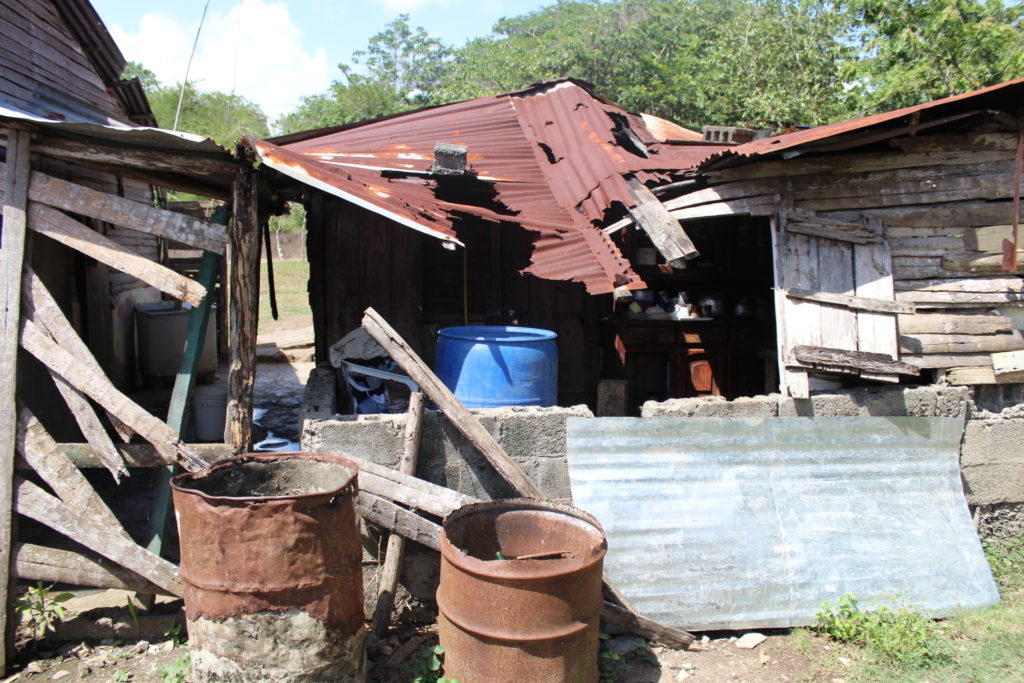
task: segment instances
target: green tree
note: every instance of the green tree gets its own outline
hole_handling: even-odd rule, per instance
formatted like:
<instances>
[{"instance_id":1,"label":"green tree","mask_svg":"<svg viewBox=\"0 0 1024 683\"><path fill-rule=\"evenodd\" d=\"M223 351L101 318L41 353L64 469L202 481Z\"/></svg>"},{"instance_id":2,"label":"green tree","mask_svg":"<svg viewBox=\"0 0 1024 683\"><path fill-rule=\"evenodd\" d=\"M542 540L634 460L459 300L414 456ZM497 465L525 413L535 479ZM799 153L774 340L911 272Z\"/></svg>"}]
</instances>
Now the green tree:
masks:
<instances>
[{"instance_id":1,"label":"green tree","mask_svg":"<svg viewBox=\"0 0 1024 683\"><path fill-rule=\"evenodd\" d=\"M868 112L893 109L960 93L1024 75L1024 4L999 0L847 0L842 4L850 13L857 28L862 50L860 59L852 65L854 74L863 81L865 93L864 105Z\"/></svg>"}]
</instances>

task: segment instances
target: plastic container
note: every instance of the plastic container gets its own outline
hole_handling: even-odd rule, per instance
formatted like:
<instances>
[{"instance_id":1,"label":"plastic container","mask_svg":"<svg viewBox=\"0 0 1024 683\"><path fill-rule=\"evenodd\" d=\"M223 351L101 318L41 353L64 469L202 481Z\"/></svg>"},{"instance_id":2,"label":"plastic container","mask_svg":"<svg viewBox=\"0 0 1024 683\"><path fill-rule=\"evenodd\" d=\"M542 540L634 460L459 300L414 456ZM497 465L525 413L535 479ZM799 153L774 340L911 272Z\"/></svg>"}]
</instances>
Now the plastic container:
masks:
<instances>
[{"instance_id":1,"label":"plastic container","mask_svg":"<svg viewBox=\"0 0 1024 683\"><path fill-rule=\"evenodd\" d=\"M366 681L360 535L355 505L358 494L356 465L342 456L296 452L288 455L247 454L224 460L198 472L181 474L171 481L180 537L181 565L193 683L287 681L295 683Z\"/></svg>"},{"instance_id":2,"label":"plastic container","mask_svg":"<svg viewBox=\"0 0 1024 683\"><path fill-rule=\"evenodd\" d=\"M505 406L554 406L557 402L558 355L555 332L543 329L505 326L470 326L440 329L435 357L435 373L467 408L487 408Z\"/></svg>"},{"instance_id":3,"label":"plastic container","mask_svg":"<svg viewBox=\"0 0 1024 683\"><path fill-rule=\"evenodd\" d=\"M196 438L202 441L222 441L224 436L228 395L228 387L224 382L207 385L196 385L193 390L192 401Z\"/></svg>"},{"instance_id":4,"label":"plastic container","mask_svg":"<svg viewBox=\"0 0 1024 683\"><path fill-rule=\"evenodd\" d=\"M572 506L527 499L510 499L466 505L445 518L440 539L441 561L440 584L437 592L439 640L445 651L444 676L468 683L480 683L501 680L595 683L598 679L599 620L602 609L602 568L607 546L603 530L594 517Z\"/></svg>"},{"instance_id":5,"label":"plastic container","mask_svg":"<svg viewBox=\"0 0 1024 683\"><path fill-rule=\"evenodd\" d=\"M135 317L139 372L148 383L157 385L173 381L179 369L185 345L190 309L177 307L174 301L148 304L136 304ZM216 342L215 307L211 307L210 318L204 338L196 374L207 374L215 372L217 367Z\"/></svg>"}]
</instances>

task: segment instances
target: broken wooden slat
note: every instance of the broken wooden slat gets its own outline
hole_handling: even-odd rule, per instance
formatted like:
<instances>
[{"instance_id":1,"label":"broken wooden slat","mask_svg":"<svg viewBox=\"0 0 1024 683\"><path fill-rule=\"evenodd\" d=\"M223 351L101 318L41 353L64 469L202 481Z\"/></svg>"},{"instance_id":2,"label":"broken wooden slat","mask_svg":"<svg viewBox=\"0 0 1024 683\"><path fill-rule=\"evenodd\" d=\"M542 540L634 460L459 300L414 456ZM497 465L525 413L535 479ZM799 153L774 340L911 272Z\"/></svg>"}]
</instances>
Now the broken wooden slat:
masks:
<instances>
[{"instance_id":1,"label":"broken wooden slat","mask_svg":"<svg viewBox=\"0 0 1024 683\"><path fill-rule=\"evenodd\" d=\"M626 180L636 202L635 208L629 209L629 213L638 226L646 232L655 246L668 263L693 259L699 256L699 252L683 229L678 220L672 216L658 198L641 182L634 177Z\"/></svg>"},{"instance_id":2,"label":"broken wooden slat","mask_svg":"<svg viewBox=\"0 0 1024 683\"><path fill-rule=\"evenodd\" d=\"M240 165L235 177L232 194L233 217L230 229L232 238L230 280L230 292L229 396L227 410L226 441L232 443L237 453L250 451L252 446L253 392L255 373L256 343L258 316L259 274L259 232L254 169L247 163ZM239 159L252 159L252 150L238 146Z\"/></svg>"},{"instance_id":3,"label":"broken wooden slat","mask_svg":"<svg viewBox=\"0 0 1024 683\"><path fill-rule=\"evenodd\" d=\"M22 406L19 411L19 423L18 444L21 455L54 492L66 503L78 511L81 515L110 530L128 537L120 522L99 496L79 470L64 455L50 435L26 407Z\"/></svg>"},{"instance_id":4,"label":"broken wooden slat","mask_svg":"<svg viewBox=\"0 0 1024 683\"><path fill-rule=\"evenodd\" d=\"M86 587L119 589L167 595L172 594L128 570L102 559L88 557L74 552L30 544L15 544L12 550L13 559L12 572L18 578L31 581L41 581L48 584L59 583Z\"/></svg>"},{"instance_id":5,"label":"broken wooden slat","mask_svg":"<svg viewBox=\"0 0 1024 683\"><path fill-rule=\"evenodd\" d=\"M91 229L60 211L33 201L29 206L30 228L113 268L125 273L193 306L198 305L207 291L199 283L151 260Z\"/></svg>"},{"instance_id":6,"label":"broken wooden slat","mask_svg":"<svg viewBox=\"0 0 1024 683\"><path fill-rule=\"evenodd\" d=\"M917 310L913 303L887 300L825 292L817 292L798 288L787 290L786 295L795 298L842 306L853 310L886 313L913 313Z\"/></svg>"},{"instance_id":7,"label":"broken wooden slat","mask_svg":"<svg viewBox=\"0 0 1024 683\"><path fill-rule=\"evenodd\" d=\"M992 366L994 374L998 377L1004 376L1010 374L1024 372L1024 352L1017 350L992 354Z\"/></svg>"},{"instance_id":8,"label":"broken wooden slat","mask_svg":"<svg viewBox=\"0 0 1024 683\"><path fill-rule=\"evenodd\" d=\"M205 463L200 460L183 444L178 440L178 435L164 423L140 407L116 388L105 375L95 372L62 347L53 341L31 320L25 319L22 323L21 346L51 369L56 372L78 389L109 411L117 415L137 433L152 444L167 457L173 457L184 467L192 471L205 467Z\"/></svg>"},{"instance_id":9,"label":"broken wooden slat","mask_svg":"<svg viewBox=\"0 0 1024 683\"><path fill-rule=\"evenodd\" d=\"M404 540L399 534L390 534L379 576L377 603L374 610L371 629L378 637L382 635L389 624L404 551ZM424 407L423 394L417 391L410 394L409 404L403 441L403 452L397 469L404 474L414 475L417 465Z\"/></svg>"},{"instance_id":10,"label":"broken wooden slat","mask_svg":"<svg viewBox=\"0 0 1024 683\"><path fill-rule=\"evenodd\" d=\"M174 565L154 555L118 533L104 528L83 516L77 510L24 479L15 478L15 503L17 512L48 526L128 569L134 571L175 596L183 595L183 586Z\"/></svg>"},{"instance_id":11,"label":"broken wooden slat","mask_svg":"<svg viewBox=\"0 0 1024 683\"><path fill-rule=\"evenodd\" d=\"M830 368L845 368L882 374L904 374L915 375L919 374L919 369L912 365L894 360L885 354L859 352L801 345L794 348L794 359L801 363L813 366L824 366Z\"/></svg>"},{"instance_id":12,"label":"broken wooden slat","mask_svg":"<svg viewBox=\"0 0 1024 683\"><path fill-rule=\"evenodd\" d=\"M228 238L224 229L181 214L153 207L107 193L94 190L38 172L32 172L28 194L29 199L57 208L94 218L137 231L181 242L205 250L223 254ZM0 177L6 172L6 165L0 162Z\"/></svg>"},{"instance_id":13,"label":"broken wooden slat","mask_svg":"<svg viewBox=\"0 0 1024 683\"><path fill-rule=\"evenodd\" d=\"M438 408L467 439L472 443L519 495L527 497L542 498L542 493L517 464L505 452L490 433L479 423L454 395L412 350L395 330L372 308L367 308L362 319L362 326L435 404Z\"/></svg>"},{"instance_id":14,"label":"broken wooden slat","mask_svg":"<svg viewBox=\"0 0 1024 683\"><path fill-rule=\"evenodd\" d=\"M2 248L0 252L0 313L3 317L3 338L0 350L0 637L7 633L10 599L9 582L12 535L12 480L15 456L16 420L15 403L22 275L27 227L27 195L30 173L30 132L11 127L7 131L7 162L11 169L2 182L4 197L2 230ZM0 648L0 673L6 670L7 654L5 637L4 646Z\"/></svg>"},{"instance_id":15,"label":"broken wooden slat","mask_svg":"<svg viewBox=\"0 0 1024 683\"><path fill-rule=\"evenodd\" d=\"M30 266L26 266L23 280L22 297L25 313L55 340L63 340L66 346L79 360L98 373L104 372L90 351L78 336L49 292ZM81 393L54 371L49 372L72 412L86 440L93 445L101 459L116 481L128 473L124 462L116 450L92 407Z\"/></svg>"},{"instance_id":16,"label":"broken wooden slat","mask_svg":"<svg viewBox=\"0 0 1024 683\"><path fill-rule=\"evenodd\" d=\"M1019 371L996 375L992 367L978 366L980 367L951 367L946 372L946 378L949 384L957 386L993 384L1011 384L1024 383L1024 371Z\"/></svg>"},{"instance_id":17,"label":"broken wooden slat","mask_svg":"<svg viewBox=\"0 0 1024 683\"><path fill-rule=\"evenodd\" d=\"M877 243L881 241L880 237L858 225L857 229L809 222L803 219L793 217L787 224L787 231L794 233L852 243L857 244Z\"/></svg>"}]
</instances>

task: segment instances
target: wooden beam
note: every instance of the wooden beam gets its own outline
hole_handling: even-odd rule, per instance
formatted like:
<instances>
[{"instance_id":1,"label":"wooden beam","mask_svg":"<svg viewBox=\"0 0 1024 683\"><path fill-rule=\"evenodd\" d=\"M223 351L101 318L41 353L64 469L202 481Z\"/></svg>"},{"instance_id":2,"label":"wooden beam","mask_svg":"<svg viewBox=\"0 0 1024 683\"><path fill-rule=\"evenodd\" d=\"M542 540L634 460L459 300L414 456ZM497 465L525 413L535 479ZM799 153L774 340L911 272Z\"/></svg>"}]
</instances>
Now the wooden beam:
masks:
<instances>
[{"instance_id":1,"label":"wooden beam","mask_svg":"<svg viewBox=\"0 0 1024 683\"><path fill-rule=\"evenodd\" d=\"M108 144L94 140L80 140L50 136L40 140L35 146L38 153L76 163L90 162L103 164L108 167L128 167L154 172L167 172L194 175L233 175L238 164L225 153L221 156L179 153L169 150L156 151L145 148Z\"/></svg>"},{"instance_id":2,"label":"wooden beam","mask_svg":"<svg viewBox=\"0 0 1024 683\"><path fill-rule=\"evenodd\" d=\"M926 334L989 335L1004 332L1010 332L1013 328L1013 321L1011 317L999 315L939 313L927 313L919 312L914 315L899 315L898 320L900 332L907 335Z\"/></svg>"},{"instance_id":3,"label":"wooden beam","mask_svg":"<svg viewBox=\"0 0 1024 683\"><path fill-rule=\"evenodd\" d=\"M919 369L909 364L893 360L886 354L860 352L801 345L795 347L793 351L795 360L810 367L843 368L880 374L896 374L919 375Z\"/></svg>"},{"instance_id":4,"label":"wooden beam","mask_svg":"<svg viewBox=\"0 0 1024 683\"><path fill-rule=\"evenodd\" d=\"M362 319L362 326L435 404L438 408L452 423L481 453L488 460L503 479L520 495L526 497L543 498L543 494L516 463L505 452L494 438L415 353L395 330L372 308L367 308Z\"/></svg>"},{"instance_id":5,"label":"wooden beam","mask_svg":"<svg viewBox=\"0 0 1024 683\"><path fill-rule=\"evenodd\" d=\"M0 638L4 638L0 651L0 675L6 671L7 657L7 633L9 626L11 595L9 588L12 536L12 482L15 454L16 425L17 419L15 405L17 378L17 360L21 306L21 290L27 226L27 197L30 174L30 135L28 131L8 128L7 163L10 169L3 181L4 197L0 258L0 312L3 316L3 339L0 348Z\"/></svg>"},{"instance_id":6,"label":"wooden beam","mask_svg":"<svg viewBox=\"0 0 1024 683\"><path fill-rule=\"evenodd\" d=\"M959 386L994 384L1017 384L1024 383L1024 371L1020 371L996 375L992 367L980 366L978 367L951 367L946 372L947 381L952 385Z\"/></svg>"},{"instance_id":7,"label":"wooden beam","mask_svg":"<svg viewBox=\"0 0 1024 683\"><path fill-rule=\"evenodd\" d=\"M855 228L808 221L803 218L793 217L787 224L786 228L788 232L858 244L877 243L881 241L881 237L872 233L861 226Z\"/></svg>"},{"instance_id":8,"label":"wooden beam","mask_svg":"<svg viewBox=\"0 0 1024 683\"><path fill-rule=\"evenodd\" d=\"M374 610L371 631L379 637L385 632L389 623L404 552L404 540L399 534L390 534L384 557L384 561L378 574L379 580L376 605ZM403 452L397 469L404 474L415 475L417 465L424 407L423 394L418 392L411 392L403 441Z\"/></svg>"},{"instance_id":9,"label":"wooden beam","mask_svg":"<svg viewBox=\"0 0 1024 683\"><path fill-rule=\"evenodd\" d=\"M252 446L253 393L255 369L259 284L259 232L255 178L255 171L246 163L240 166L235 177L232 200L233 218L231 222L230 313L229 394L225 440L233 444L236 453L248 452ZM252 152L249 148L238 146L240 158L251 158Z\"/></svg>"},{"instance_id":10,"label":"wooden beam","mask_svg":"<svg viewBox=\"0 0 1024 683\"><path fill-rule=\"evenodd\" d=\"M391 500L414 510L420 510L438 517L444 517L466 504L477 502L477 499L416 477L347 453L343 456L356 463L359 469L359 485L360 489Z\"/></svg>"},{"instance_id":11,"label":"wooden beam","mask_svg":"<svg viewBox=\"0 0 1024 683\"><path fill-rule=\"evenodd\" d=\"M641 182L635 178L626 179L636 203L636 205L628 211L637 225L647 233L655 247L670 264L696 258L700 254L676 218L671 215L659 199Z\"/></svg>"},{"instance_id":12,"label":"wooden beam","mask_svg":"<svg viewBox=\"0 0 1024 683\"><path fill-rule=\"evenodd\" d=\"M149 443L116 443L115 448L129 467L157 467L177 463L175 458L166 456L158 451ZM103 463L97 454L95 448L87 443L58 443L58 446L65 455L77 468L96 468L103 467ZM207 465L228 457L234 454L230 444L218 443L189 443L184 445ZM20 468L27 467L25 461L17 461L16 466Z\"/></svg>"},{"instance_id":13,"label":"wooden beam","mask_svg":"<svg viewBox=\"0 0 1024 683\"><path fill-rule=\"evenodd\" d=\"M173 595L183 596L183 586L176 566L150 553L124 536L106 528L83 516L72 507L28 481L16 477L15 484L15 503L17 512L33 519L63 534L120 565L137 573Z\"/></svg>"},{"instance_id":14,"label":"wooden beam","mask_svg":"<svg viewBox=\"0 0 1024 683\"><path fill-rule=\"evenodd\" d=\"M228 239L225 230L182 214L164 210L52 177L39 172L32 172L28 194L29 199L57 208L88 216L141 232L171 239L205 250L223 254ZM6 164L0 163L0 178L6 173Z\"/></svg>"},{"instance_id":15,"label":"wooden beam","mask_svg":"<svg viewBox=\"0 0 1024 683\"><path fill-rule=\"evenodd\" d=\"M880 299L824 292L818 292L804 289L794 288L786 291L786 295L792 298L814 301L844 307L849 309L884 313L915 313L916 309L913 303L891 301Z\"/></svg>"},{"instance_id":16,"label":"wooden beam","mask_svg":"<svg viewBox=\"0 0 1024 683\"><path fill-rule=\"evenodd\" d=\"M440 550L439 540L441 527L398 505L366 491L360 491L358 499L361 517L366 521L386 529L391 532L437 551Z\"/></svg>"},{"instance_id":17,"label":"wooden beam","mask_svg":"<svg viewBox=\"0 0 1024 683\"><path fill-rule=\"evenodd\" d=\"M138 434L151 443L167 457L175 458L185 469L194 470L203 468L206 464L179 441L177 433L160 420L143 409L114 387L108 378L81 363L76 357L53 341L32 320L22 320L21 346L45 365L109 411L115 414Z\"/></svg>"},{"instance_id":18,"label":"wooden beam","mask_svg":"<svg viewBox=\"0 0 1024 683\"><path fill-rule=\"evenodd\" d=\"M206 292L205 288L197 282L153 261L91 229L60 211L32 201L29 207L29 225L31 229L111 267L134 277L178 299L195 306L201 302Z\"/></svg>"},{"instance_id":19,"label":"wooden beam","mask_svg":"<svg viewBox=\"0 0 1024 683\"><path fill-rule=\"evenodd\" d=\"M987 335L961 334L930 334L902 335L899 338L901 352L920 354L936 353L940 354L955 353L1006 352L1024 349L1024 333L1015 329L1011 332Z\"/></svg>"},{"instance_id":20,"label":"wooden beam","mask_svg":"<svg viewBox=\"0 0 1024 683\"><path fill-rule=\"evenodd\" d=\"M93 558L73 552L31 544L14 544L12 574L20 579L49 583L63 583L75 586L118 589L172 596L173 594L132 572L100 558Z\"/></svg>"},{"instance_id":21,"label":"wooden beam","mask_svg":"<svg viewBox=\"0 0 1024 683\"><path fill-rule=\"evenodd\" d=\"M988 273L1007 272L1024 272L1024 267L1016 263L1009 269L1003 269L1003 254L988 254L981 252L962 251L945 254L942 258L942 266L944 270L951 271ZM1017 257L1024 256L1024 252L1016 251Z\"/></svg>"}]
</instances>

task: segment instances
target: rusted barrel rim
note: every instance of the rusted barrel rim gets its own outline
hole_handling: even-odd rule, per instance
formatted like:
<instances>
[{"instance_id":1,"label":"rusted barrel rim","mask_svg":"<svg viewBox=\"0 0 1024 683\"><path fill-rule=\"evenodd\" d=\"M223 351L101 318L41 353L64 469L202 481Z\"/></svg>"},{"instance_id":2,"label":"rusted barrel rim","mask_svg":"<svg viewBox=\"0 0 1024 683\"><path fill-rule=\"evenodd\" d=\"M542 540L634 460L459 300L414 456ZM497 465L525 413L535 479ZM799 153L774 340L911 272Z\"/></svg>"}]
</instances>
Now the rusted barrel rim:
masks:
<instances>
[{"instance_id":1,"label":"rusted barrel rim","mask_svg":"<svg viewBox=\"0 0 1024 683\"><path fill-rule=\"evenodd\" d=\"M443 519L439 542L441 553L450 562L458 566L460 570L483 577L499 579L542 579L556 577L570 572L574 573L602 561L607 549L607 542L602 525L594 516L576 507L551 501L529 498L511 498L467 504L452 512ZM581 520L593 526L601 538L601 542L595 545L590 558L581 558L546 560L484 560L472 556L451 542L446 532L450 525L463 517L483 512L520 511L525 510L560 513ZM516 571L529 567L528 572Z\"/></svg>"},{"instance_id":2,"label":"rusted barrel rim","mask_svg":"<svg viewBox=\"0 0 1024 683\"><path fill-rule=\"evenodd\" d=\"M204 469L193 472L186 472L173 477L170 483L172 489L186 495L195 495L208 501L241 502L266 502L309 499L340 495L355 484L358 476L358 465L350 460L339 455L305 452L295 452L286 454L246 453L220 460ZM299 460L342 465L350 470L350 475L341 486L308 493L273 496L217 496L211 495L190 486L190 483L207 477L220 470L251 462L270 463Z\"/></svg>"}]
</instances>

